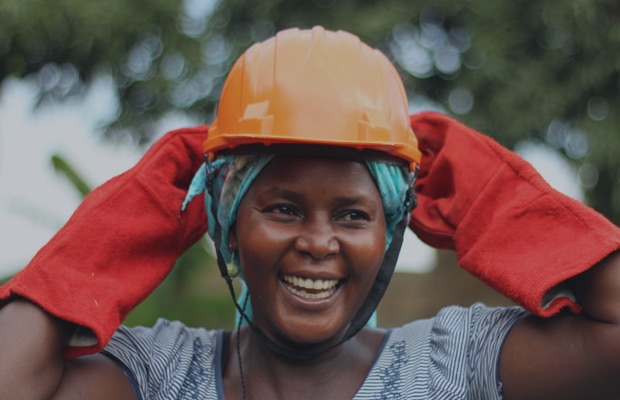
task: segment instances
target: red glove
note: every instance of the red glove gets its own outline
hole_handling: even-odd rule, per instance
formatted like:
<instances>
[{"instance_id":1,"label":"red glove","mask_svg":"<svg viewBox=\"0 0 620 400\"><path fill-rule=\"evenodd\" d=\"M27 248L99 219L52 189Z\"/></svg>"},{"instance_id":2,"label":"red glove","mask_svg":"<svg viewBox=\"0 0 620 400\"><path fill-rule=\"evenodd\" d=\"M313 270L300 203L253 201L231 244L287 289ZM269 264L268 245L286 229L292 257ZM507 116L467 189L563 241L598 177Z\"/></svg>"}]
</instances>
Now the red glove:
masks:
<instances>
[{"instance_id":1,"label":"red glove","mask_svg":"<svg viewBox=\"0 0 620 400\"><path fill-rule=\"evenodd\" d=\"M423 156L416 187L419 203L413 212L409 227L426 243L435 247L455 250L460 265L492 287L538 316L551 316L567 305L574 313L581 310L566 293L556 296L561 283L583 272L620 247L620 229L595 211L551 188L531 165L490 138L475 131L446 116L435 113L423 113L411 116L411 125L418 138Z\"/></svg>"},{"instance_id":2,"label":"red glove","mask_svg":"<svg viewBox=\"0 0 620 400\"><path fill-rule=\"evenodd\" d=\"M181 207L193 175L204 161L202 146L209 128L201 126L170 132L152 146L140 161L132 169L110 180L89 194L63 228L39 251L28 265L0 289L0 301L15 295L28 299L59 318L87 328L96 336L97 343L70 343L65 352L67 358L96 352L103 348L128 313L151 292L165 278L179 256L206 232L206 215L203 201L192 201L182 214Z\"/></svg>"}]
</instances>

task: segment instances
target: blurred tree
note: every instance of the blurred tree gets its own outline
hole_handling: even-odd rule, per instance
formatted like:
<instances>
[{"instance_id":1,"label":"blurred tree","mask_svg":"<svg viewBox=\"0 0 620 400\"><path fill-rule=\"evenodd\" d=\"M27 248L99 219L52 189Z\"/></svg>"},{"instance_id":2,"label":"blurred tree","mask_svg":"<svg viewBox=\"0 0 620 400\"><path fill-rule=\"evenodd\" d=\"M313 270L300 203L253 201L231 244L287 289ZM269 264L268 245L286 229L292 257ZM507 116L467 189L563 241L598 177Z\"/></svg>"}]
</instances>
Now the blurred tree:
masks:
<instances>
[{"instance_id":1,"label":"blurred tree","mask_svg":"<svg viewBox=\"0 0 620 400\"><path fill-rule=\"evenodd\" d=\"M620 208L620 136L617 132L620 82L620 4L611 0L575 0L560 2L549 0L527 0L516 2L422 0L414 3L402 0L316 0L310 1L184 0L111 0L94 4L77 0L3 0L0 4L0 80L10 76L38 80L41 103L80 94L96 74L110 74L116 82L121 107L115 120L103 122L105 134L111 137L130 136L139 143L149 142L156 120L170 110L184 111L202 121L210 121L224 78L235 58L250 44L273 35L275 31L290 27L310 27L316 24L351 31L392 58L401 71L408 90L415 100L425 98L510 147L527 138L556 148L576 165L580 182L587 191L588 202L619 224Z\"/></svg>"},{"instance_id":2,"label":"blurred tree","mask_svg":"<svg viewBox=\"0 0 620 400\"><path fill-rule=\"evenodd\" d=\"M52 2L41 0L3 0L0 4L0 80L10 76L37 80L40 88L40 102L44 103L82 94L86 85L98 74L110 74L115 80L121 107L116 120L104 122L106 135L130 135L140 144L148 140L155 120L170 109L183 108L185 104L178 98L184 95L183 85L188 85L184 78L190 75L195 79L202 64L202 42L190 34L191 27L184 25L186 20L182 13L180 0L155 0L147 2L136 0L111 0L95 3L76 0L60 0ZM197 85L206 96L208 87Z\"/></svg>"}]
</instances>

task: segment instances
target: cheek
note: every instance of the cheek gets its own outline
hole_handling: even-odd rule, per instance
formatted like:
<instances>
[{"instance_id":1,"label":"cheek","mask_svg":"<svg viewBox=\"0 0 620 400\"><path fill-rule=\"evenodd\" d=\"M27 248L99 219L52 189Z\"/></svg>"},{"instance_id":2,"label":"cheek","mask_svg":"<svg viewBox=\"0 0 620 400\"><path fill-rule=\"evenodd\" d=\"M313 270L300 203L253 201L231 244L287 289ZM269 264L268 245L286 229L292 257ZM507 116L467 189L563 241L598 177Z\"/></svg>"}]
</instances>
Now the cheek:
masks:
<instances>
[{"instance_id":1,"label":"cheek","mask_svg":"<svg viewBox=\"0 0 620 400\"><path fill-rule=\"evenodd\" d=\"M350 249L348 253L351 265L357 269L357 273L364 279L367 279L372 284L385 256L385 234L382 229L377 232L368 232L362 235L357 235L349 240L347 240L346 248Z\"/></svg>"},{"instance_id":2,"label":"cheek","mask_svg":"<svg viewBox=\"0 0 620 400\"><path fill-rule=\"evenodd\" d=\"M259 271L263 271L268 268L277 264L287 246L288 238L280 232L269 228L269 223L258 223L254 224L248 224L246 228L238 238L240 260L245 276L250 276Z\"/></svg>"}]
</instances>

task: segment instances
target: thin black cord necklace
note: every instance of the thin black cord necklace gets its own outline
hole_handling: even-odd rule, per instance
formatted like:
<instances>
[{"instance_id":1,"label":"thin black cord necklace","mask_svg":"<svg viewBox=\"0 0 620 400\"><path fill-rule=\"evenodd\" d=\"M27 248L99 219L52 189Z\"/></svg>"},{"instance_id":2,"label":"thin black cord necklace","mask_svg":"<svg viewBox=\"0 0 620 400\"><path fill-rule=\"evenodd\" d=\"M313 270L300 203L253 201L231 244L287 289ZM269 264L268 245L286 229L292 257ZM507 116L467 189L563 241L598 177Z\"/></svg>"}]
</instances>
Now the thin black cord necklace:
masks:
<instances>
[{"instance_id":1,"label":"thin black cord necklace","mask_svg":"<svg viewBox=\"0 0 620 400\"><path fill-rule=\"evenodd\" d=\"M240 317L237 326L236 349L238 361L240 376L241 383L242 387L242 400L246 400L246 387L243 368L241 355L240 348L240 340L242 320ZM249 297L246 297L242 306L243 310L245 310L247 303Z\"/></svg>"}]
</instances>

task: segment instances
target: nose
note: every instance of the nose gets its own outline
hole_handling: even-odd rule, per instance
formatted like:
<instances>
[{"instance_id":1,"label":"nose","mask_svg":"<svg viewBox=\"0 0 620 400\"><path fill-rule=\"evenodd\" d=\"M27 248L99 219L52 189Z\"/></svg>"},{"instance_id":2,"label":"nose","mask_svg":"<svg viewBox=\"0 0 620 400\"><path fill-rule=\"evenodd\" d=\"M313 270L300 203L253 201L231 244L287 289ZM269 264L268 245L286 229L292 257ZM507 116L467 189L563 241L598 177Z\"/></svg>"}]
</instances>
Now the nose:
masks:
<instances>
[{"instance_id":1,"label":"nose","mask_svg":"<svg viewBox=\"0 0 620 400\"><path fill-rule=\"evenodd\" d=\"M328 217L317 217L308 218L300 228L300 232L295 242L295 246L296 250L309 256L314 260L318 261L323 260L332 255L337 254L340 250L340 245L333 227L332 223Z\"/></svg>"}]
</instances>

